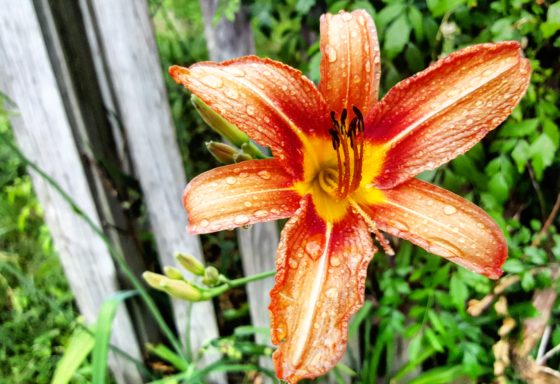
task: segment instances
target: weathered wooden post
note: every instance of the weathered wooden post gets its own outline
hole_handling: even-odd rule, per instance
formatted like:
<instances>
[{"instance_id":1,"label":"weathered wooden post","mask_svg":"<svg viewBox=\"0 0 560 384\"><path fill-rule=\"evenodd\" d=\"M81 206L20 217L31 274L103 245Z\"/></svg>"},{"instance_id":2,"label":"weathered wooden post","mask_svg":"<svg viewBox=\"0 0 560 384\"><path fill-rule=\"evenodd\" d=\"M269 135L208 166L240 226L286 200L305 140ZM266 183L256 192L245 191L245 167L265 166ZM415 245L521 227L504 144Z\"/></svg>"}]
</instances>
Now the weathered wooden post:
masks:
<instances>
[{"instance_id":1,"label":"weathered wooden post","mask_svg":"<svg viewBox=\"0 0 560 384\"><path fill-rule=\"evenodd\" d=\"M2 0L0 6L0 87L16 104L16 109L11 116L15 136L23 152L67 191L96 225L101 227L101 221L96 206L96 202L73 135L73 122L67 112L69 98L63 84L59 83L60 77L49 54L44 30L31 0L14 1ZM38 175L31 171L31 176L36 193L44 209L46 221L52 234L54 242L80 310L89 324L94 323L103 300L119 289L116 269L104 243L55 191ZM113 324L112 343L138 359L142 358L127 309L122 307ZM137 369L124 358L111 354L109 363L114 376L119 383L137 383L142 381Z\"/></svg>"},{"instance_id":2,"label":"weathered wooden post","mask_svg":"<svg viewBox=\"0 0 560 384\"><path fill-rule=\"evenodd\" d=\"M175 251L188 252L201 258L199 239L185 233L186 218L180 203L182 190L186 181L177 146L152 28L146 2L88 0L51 2L46 0L0 1L0 81L3 91L16 103L20 114L11 117L18 142L26 154L61 185L126 256L137 275L145 268L138 245L118 231L131 225L119 205L117 185L109 185L97 163L98 157L113 163L139 178L162 265L175 264L172 256ZM119 289L118 273L104 244L56 193L36 174L31 175L68 278L79 306L87 321L93 323L102 300ZM191 348L195 352L207 341L218 336L215 316L211 303L195 304L190 312L186 303L174 300L173 305L176 324L184 340L189 323ZM115 320L112 341L116 346L141 359L137 336L124 307ZM111 367L118 383L142 382L136 368L117 356L111 356ZM136 331L141 341L154 340L153 323L142 318L136 318ZM211 378L212 382L225 383L225 376L219 373Z\"/></svg>"},{"instance_id":3,"label":"weathered wooden post","mask_svg":"<svg viewBox=\"0 0 560 384\"><path fill-rule=\"evenodd\" d=\"M235 20L231 22L222 17L218 24L214 26L213 20L220 0L200 0L205 26L205 34L207 41L210 59L214 61L220 61L255 53L254 41L249 21L243 10L237 13ZM276 224L273 222L254 225L249 229L241 229L237 231L242 262L245 274L250 275L275 269L275 257L277 244L279 239ZM270 301L269 293L274 283L273 277L250 284L246 288L249 301L251 318L254 326L268 328L270 324L268 306ZM257 342L270 345L270 339L257 334ZM269 358L260 360L261 365L268 368L272 368L272 362Z\"/></svg>"}]
</instances>

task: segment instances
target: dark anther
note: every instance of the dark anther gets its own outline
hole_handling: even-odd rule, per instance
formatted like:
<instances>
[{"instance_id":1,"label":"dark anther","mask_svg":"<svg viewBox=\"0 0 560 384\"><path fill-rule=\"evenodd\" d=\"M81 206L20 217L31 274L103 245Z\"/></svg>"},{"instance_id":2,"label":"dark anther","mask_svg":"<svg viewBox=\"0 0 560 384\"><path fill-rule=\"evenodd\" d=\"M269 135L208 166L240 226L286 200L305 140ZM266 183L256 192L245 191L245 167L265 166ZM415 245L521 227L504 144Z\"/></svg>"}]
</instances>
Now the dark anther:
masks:
<instances>
[{"instance_id":1,"label":"dark anther","mask_svg":"<svg viewBox=\"0 0 560 384\"><path fill-rule=\"evenodd\" d=\"M352 108L357 118L363 122L363 116L360 110L355 106L352 107Z\"/></svg>"},{"instance_id":2,"label":"dark anther","mask_svg":"<svg viewBox=\"0 0 560 384\"><path fill-rule=\"evenodd\" d=\"M333 129L329 129L328 131L330 135L331 135L333 148L337 151L340 145L340 139L339 135L337 131Z\"/></svg>"},{"instance_id":3,"label":"dark anther","mask_svg":"<svg viewBox=\"0 0 560 384\"><path fill-rule=\"evenodd\" d=\"M342 111L341 116L340 123L341 121L341 126L345 126L346 124L347 113L347 109L345 107Z\"/></svg>"}]
</instances>

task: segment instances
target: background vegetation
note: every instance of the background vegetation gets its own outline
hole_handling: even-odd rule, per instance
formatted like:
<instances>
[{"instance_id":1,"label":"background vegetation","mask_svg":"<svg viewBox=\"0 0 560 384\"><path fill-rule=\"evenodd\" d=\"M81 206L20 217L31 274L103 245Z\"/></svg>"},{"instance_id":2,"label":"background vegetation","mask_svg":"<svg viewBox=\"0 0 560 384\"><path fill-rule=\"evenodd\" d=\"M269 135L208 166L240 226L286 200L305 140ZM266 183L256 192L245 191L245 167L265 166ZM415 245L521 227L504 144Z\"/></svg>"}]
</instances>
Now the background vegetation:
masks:
<instances>
[{"instance_id":1,"label":"background vegetation","mask_svg":"<svg viewBox=\"0 0 560 384\"><path fill-rule=\"evenodd\" d=\"M375 18L382 49L382 94L400 80L424 68L442 56L468 45L490 41L519 40L532 64L533 74L530 89L510 118L472 150L436 171L424 173L421 177L455 192L481 206L496 219L507 238L510 256L504 268L507 274L497 286L505 290L494 296L497 306L468 301L492 294L496 283L455 266L403 241L396 243L397 257L378 254L371 263L366 291L367 303L354 320L350 331L359 335L363 357L337 369L334 377L352 376L359 383L385 382L446 383L461 379L476 382L504 381L515 383L528 380L506 357L505 346L512 350L535 338L530 355L537 359L560 343L560 300L556 299L560 254L558 207L560 188L560 100L560 3L541 0L393 0L379 1L257 0L249 1L231 0L221 2L220 12L230 19L241 7L250 15L258 54L287 62L318 82L320 56L318 42L319 15L327 11L366 9ZM12 383L48 383L74 331L82 327L64 278L23 164L13 152L2 146L0 150L0 362L0 380ZM207 58L199 3L194 0L150 0L163 72L171 64L187 65ZM212 344L225 352L226 362L256 365L258 356L270 354L270 349L255 345L243 326L250 323L244 291L239 287L217 300L223 338ZM219 165L205 152L204 141L218 139L195 114L188 96L168 79L170 100L188 178ZM228 232L202 238L206 258L231 278L242 276L234 235ZM544 337L523 329L527 319L535 319L546 309L552 312ZM151 356L170 369L160 371L149 365L154 379L185 368L161 351ZM86 359L73 374L72 382L87 382L92 368ZM534 297L551 294L554 302L550 308L535 308ZM256 376L256 367L230 377L239 382L251 382ZM549 357L545 364L558 371L560 365L560 353ZM0 115L0 133L9 134L6 112Z\"/></svg>"}]
</instances>

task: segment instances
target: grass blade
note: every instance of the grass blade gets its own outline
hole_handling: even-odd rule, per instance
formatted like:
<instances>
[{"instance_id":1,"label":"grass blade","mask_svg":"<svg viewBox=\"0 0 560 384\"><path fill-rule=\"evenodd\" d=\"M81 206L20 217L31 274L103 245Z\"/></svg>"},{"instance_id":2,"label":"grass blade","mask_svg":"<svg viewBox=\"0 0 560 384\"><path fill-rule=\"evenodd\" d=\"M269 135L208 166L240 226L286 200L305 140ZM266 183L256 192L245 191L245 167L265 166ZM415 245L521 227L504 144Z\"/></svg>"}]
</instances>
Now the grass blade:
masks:
<instances>
[{"instance_id":1,"label":"grass blade","mask_svg":"<svg viewBox=\"0 0 560 384\"><path fill-rule=\"evenodd\" d=\"M93 348L95 341L93 337L86 331L84 329L78 328L73 333L70 338L69 342L61 359L57 364L51 384L68 384L77 370L85 360Z\"/></svg>"},{"instance_id":2,"label":"grass blade","mask_svg":"<svg viewBox=\"0 0 560 384\"><path fill-rule=\"evenodd\" d=\"M122 291L116 293L104 301L100 310L96 326L95 339L95 343L93 352L92 375L92 384L105 384L107 381L107 365L108 361L109 345L112 327L112 323L116 314L119 304L125 300L139 293L135 291Z\"/></svg>"}]
</instances>

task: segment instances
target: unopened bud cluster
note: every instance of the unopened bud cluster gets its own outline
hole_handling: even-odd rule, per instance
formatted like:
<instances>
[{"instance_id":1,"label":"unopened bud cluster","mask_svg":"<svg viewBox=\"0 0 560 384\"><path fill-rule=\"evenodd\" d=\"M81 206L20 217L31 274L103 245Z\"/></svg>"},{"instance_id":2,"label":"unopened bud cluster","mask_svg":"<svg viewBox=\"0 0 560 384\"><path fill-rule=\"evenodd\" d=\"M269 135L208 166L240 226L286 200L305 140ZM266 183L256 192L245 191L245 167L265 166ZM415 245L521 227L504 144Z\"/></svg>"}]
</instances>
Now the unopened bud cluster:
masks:
<instances>
[{"instance_id":1,"label":"unopened bud cluster","mask_svg":"<svg viewBox=\"0 0 560 384\"><path fill-rule=\"evenodd\" d=\"M248 136L237 127L226 120L196 96L192 95L191 102L203 120L216 132L233 145L211 141L206 143L206 147L215 159L224 164L231 164L253 159L260 159L265 157L256 145L250 140Z\"/></svg>"},{"instance_id":2,"label":"unopened bud cluster","mask_svg":"<svg viewBox=\"0 0 560 384\"><path fill-rule=\"evenodd\" d=\"M164 274L160 274L148 271L143 273L142 277L148 285L155 289L165 292L171 296L181 299L194 302L206 300L210 298L206 293L206 289L190 282L184 279L182 272L177 268L170 266L164 266ZM223 282L224 278L215 267L211 266L206 267L198 260L194 256L187 254L177 253L176 258L179 264L186 270L197 276L202 277L202 284L208 287L213 287Z\"/></svg>"}]
</instances>

